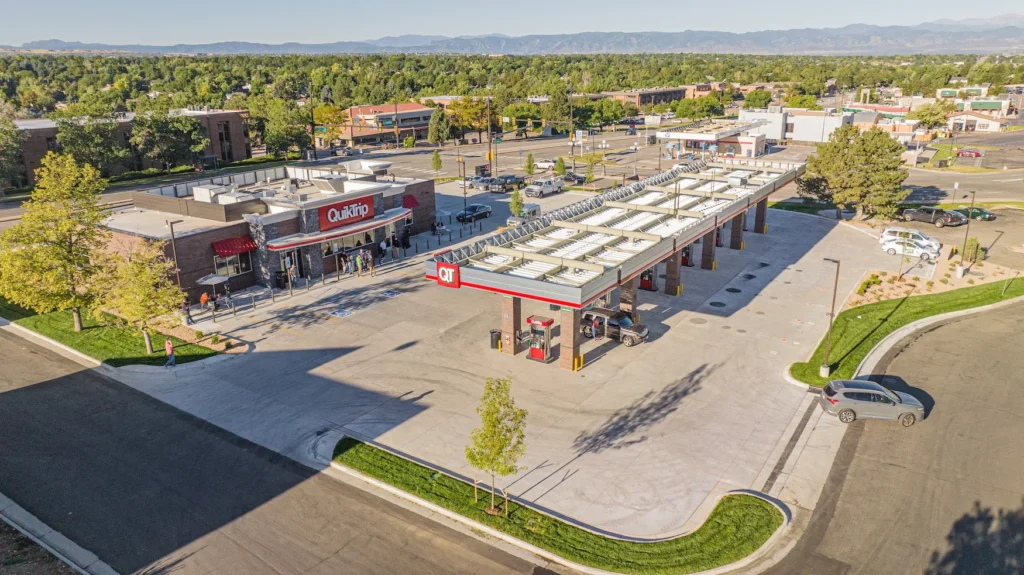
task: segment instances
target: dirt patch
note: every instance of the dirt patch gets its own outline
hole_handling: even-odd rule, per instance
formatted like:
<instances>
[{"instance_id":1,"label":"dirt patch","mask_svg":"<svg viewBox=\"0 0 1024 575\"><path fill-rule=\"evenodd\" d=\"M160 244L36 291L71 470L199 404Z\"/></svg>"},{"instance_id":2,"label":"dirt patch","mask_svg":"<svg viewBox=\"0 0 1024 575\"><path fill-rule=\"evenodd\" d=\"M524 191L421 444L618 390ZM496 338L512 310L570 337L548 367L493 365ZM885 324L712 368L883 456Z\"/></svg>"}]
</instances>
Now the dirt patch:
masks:
<instances>
[{"instance_id":1,"label":"dirt patch","mask_svg":"<svg viewBox=\"0 0 1024 575\"><path fill-rule=\"evenodd\" d=\"M0 572L4 575L76 575L73 569L55 557L5 522L0 521Z\"/></svg>"}]
</instances>

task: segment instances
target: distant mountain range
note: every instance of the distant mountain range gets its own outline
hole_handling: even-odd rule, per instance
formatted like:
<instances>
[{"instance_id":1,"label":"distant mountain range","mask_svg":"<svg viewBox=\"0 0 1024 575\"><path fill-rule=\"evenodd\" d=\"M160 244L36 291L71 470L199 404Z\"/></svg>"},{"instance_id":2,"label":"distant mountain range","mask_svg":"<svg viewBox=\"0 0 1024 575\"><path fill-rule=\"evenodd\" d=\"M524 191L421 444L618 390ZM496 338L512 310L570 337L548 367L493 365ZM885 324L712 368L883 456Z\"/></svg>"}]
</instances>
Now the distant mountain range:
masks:
<instances>
[{"instance_id":1,"label":"distant mountain range","mask_svg":"<svg viewBox=\"0 0 1024 575\"><path fill-rule=\"evenodd\" d=\"M523 54L656 53L708 53L866 55L932 54L949 53L999 53L1024 52L1024 15L1009 14L987 19L941 20L910 26L883 26L856 24L838 28L775 30L741 33L714 31L652 32L590 32L510 37L499 34L457 37L426 35L393 36L371 40L312 44L297 43L271 44L244 42L220 42L205 44L181 44L170 46L98 44L49 40L30 42L18 47L0 47L17 50L124 52L148 54L267 54L394 53Z\"/></svg>"}]
</instances>

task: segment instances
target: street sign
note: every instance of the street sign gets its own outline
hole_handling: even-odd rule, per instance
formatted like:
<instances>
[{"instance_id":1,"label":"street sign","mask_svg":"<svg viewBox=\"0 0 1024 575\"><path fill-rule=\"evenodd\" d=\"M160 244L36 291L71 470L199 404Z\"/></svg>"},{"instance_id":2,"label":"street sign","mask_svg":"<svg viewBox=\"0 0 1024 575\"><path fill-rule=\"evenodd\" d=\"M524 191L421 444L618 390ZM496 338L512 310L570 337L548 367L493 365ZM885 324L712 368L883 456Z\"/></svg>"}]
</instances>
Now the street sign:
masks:
<instances>
[{"instance_id":1,"label":"street sign","mask_svg":"<svg viewBox=\"0 0 1024 575\"><path fill-rule=\"evenodd\" d=\"M575 140L580 141L584 140L584 131L582 130L576 130L575 136Z\"/></svg>"}]
</instances>

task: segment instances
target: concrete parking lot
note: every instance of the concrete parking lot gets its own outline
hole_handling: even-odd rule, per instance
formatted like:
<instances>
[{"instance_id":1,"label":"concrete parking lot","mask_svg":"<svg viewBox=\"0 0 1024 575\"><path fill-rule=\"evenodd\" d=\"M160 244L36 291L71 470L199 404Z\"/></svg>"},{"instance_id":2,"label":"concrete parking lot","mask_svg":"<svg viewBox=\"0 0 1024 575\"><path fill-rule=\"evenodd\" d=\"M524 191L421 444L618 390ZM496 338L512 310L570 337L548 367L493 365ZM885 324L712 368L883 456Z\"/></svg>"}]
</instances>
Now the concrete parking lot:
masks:
<instances>
[{"instance_id":1,"label":"concrete parking lot","mask_svg":"<svg viewBox=\"0 0 1024 575\"><path fill-rule=\"evenodd\" d=\"M954 245L961 249L966 235L977 237L981 245L989 250L986 261L1018 270L1024 270L1024 210L1014 209L995 210L997 219L993 221L972 221L968 231L965 226L939 228L920 222L914 222L902 225L919 229L924 233L937 239L947 246ZM973 271L983 272L985 268L977 268Z\"/></svg>"},{"instance_id":2,"label":"concrete parking lot","mask_svg":"<svg viewBox=\"0 0 1024 575\"><path fill-rule=\"evenodd\" d=\"M927 419L908 429L887 421L858 421L852 424L843 441L821 500L802 539L781 563L767 572L773 575L831 575L896 573L1012 575L1021 572L1024 543L1021 535L1024 518L1024 424L1020 374L1024 366L1020 356L1024 304L965 318L906 339L878 369L879 382L920 398L928 411Z\"/></svg>"},{"instance_id":3,"label":"concrete parking lot","mask_svg":"<svg viewBox=\"0 0 1024 575\"><path fill-rule=\"evenodd\" d=\"M717 271L684 269L682 298L641 291L639 311L652 332L651 342L630 349L606 344L588 351L587 366L577 374L488 350L488 330L499 325L500 296L475 291L443 289L422 278L422 267L398 268L374 279L349 280L221 321L219 330L254 345L255 352L195 371L122 373L122 379L138 389L270 449L307 462L316 438L350 434L374 441L468 477L478 476L465 462L463 449L478 418L474 412L485 377L513 374L517 403L529 410L525 471L505 482L512 494L591 527L637 536L652 536L693 528L703 520L718 494L735 488L760 488L777 460L777 446L807 393L782 381L783 367L807 357L826 331L825 307L832 297L833 268L822 264L822 257L841 257L840 297L854 288L865 269L893 267L869 235L825 219L769 210L769 235L747 235L746 251L719 250ZM550 313L546 306L524 305L524 315ZM329 315L341 309L351 313L347 318Z\"/></svg>"}]
</instances>

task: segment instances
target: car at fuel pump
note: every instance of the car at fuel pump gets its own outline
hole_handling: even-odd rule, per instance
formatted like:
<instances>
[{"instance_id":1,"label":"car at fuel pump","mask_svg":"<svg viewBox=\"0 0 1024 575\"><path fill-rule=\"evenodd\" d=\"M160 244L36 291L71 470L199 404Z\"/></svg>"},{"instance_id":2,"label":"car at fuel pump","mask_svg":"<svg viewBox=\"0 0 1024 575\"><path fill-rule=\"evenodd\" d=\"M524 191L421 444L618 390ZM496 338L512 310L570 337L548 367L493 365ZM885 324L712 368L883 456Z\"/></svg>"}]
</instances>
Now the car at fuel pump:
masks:
<instances>
[{"instance_id":1,"label":"car at fuel pump","mask_svg":"<svg viewBox=\"0 0 1024 575\"><path fill-rule=\"evenodd\" d=\"M586 338L603 337L619 341L628 348L648 340L649 331L646 326L634 322L629 314L622 311L596 307L585 311L582 315L579 330Z\"/></svg>"}]
</instances>

